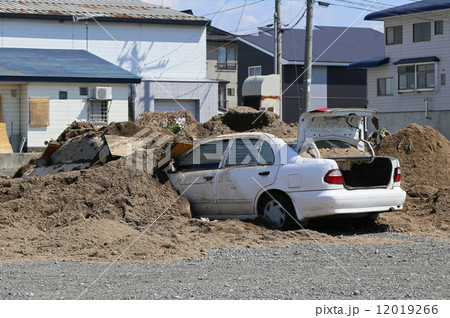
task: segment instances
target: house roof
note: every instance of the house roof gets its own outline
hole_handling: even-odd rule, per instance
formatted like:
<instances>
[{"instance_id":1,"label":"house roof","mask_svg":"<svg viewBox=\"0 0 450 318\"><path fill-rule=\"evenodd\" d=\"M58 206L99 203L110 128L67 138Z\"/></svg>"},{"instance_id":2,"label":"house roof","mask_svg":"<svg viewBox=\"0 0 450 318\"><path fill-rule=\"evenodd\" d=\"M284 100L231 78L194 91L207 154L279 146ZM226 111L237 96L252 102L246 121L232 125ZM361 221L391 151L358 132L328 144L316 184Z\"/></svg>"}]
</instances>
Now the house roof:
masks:
<instances>
[{"instance_id":1,"label":"house roof","mask_svg":"<svg viewBox=\"0 0 450 318\"><path fill-rule=\"evenodd\" d=\"M403 5L394 7L369 14L365 17L365 20L382 20L390 17L411 14L433 11L446 9L450 9L450 0L425 0L421 1L418 1Z\"/></svg>"},{"instance_id":2,"label":"house roof","mask_svg":"<svg viewBox=\"0 0 450 318\"><path fill-rule=\"evenodd\" d=\"M362 69L373 68L381 66L385 64L389 63L389 57L381 56L371 58L360 61L355 62L351 64L346 68L348 69Z\"/></svg>"},{"instance_id":3,"label":"house roof","mask_svg":"<svg viewBox=\"0 0 450 318\"><path fill-rule=\"evenodd\" d=\"M426 56L428 57L424 57L408 58L399 60L393 63L393 65L400 65L417 63L432 62L439 62L440 60L438 57L434 56Z\"/></svg>"},{"instance_id":4,"label":"house roof","mask_svg":"<svg viewBox=\"0 0 450 318\"><path fill-rule=\"evenodd\" d=\"M328 64L339 63L346 64L384 54L384 37L382 33L369 28L352 28L340 27L316 26L313 32L313 61ZM303 63L304 59L305 29L288 29L283 31L282 42L282 53L283 59L290 63ZM256 36L245 36L239 39L249 45L266 52L268 54L273 55L274 48L273 29L264 32Z\"/></svg>"},{"instance_id":5,"label":"house roof","mask_svg":"<svg viewBox=\"0 0 450 318\"><path fill-rule=\"evenodd\" d=\"M207 31L207 41L224 42L236 42L237 38L236 35L234 35L228 32L218 28L210 26L208 26Z\"/></svg>"},{"instance_id":6,"label":"house roof","mask_svg":"<svg viewBox=\"0 0 450 318\"><path fill-rule=\"evenodd\" d=\"M210 22L208 19L188 14L167 8L158 6L138 0L4 0L0 2L0 17L11 18L31 18L54 19L63 20L68 19L73 20L90 18L95 17L97 21L122 22L155 23L167 23L204 25Z\"/></svg>"},{"instance_id":7,"label":"house roof","mask_svg":"<svg viewBox=\"0 0 450 318\"><path fill-rule=\"evenodd\" d=\"M9 48L0 48L0 81L41 82L66 82L89 83L141 83L141 78L123 69L84 50L39 49Z\"/></svg>"}]
</instances>

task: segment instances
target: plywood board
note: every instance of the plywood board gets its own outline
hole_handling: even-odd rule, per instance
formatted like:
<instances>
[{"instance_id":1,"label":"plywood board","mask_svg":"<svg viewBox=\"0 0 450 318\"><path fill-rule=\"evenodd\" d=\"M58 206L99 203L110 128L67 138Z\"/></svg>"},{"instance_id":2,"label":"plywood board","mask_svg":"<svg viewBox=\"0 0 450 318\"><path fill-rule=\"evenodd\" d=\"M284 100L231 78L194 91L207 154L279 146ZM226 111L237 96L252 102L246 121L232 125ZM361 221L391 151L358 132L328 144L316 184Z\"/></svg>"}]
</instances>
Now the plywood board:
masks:
<instances>
[{"instance_id":1,"label":"plywood board","mask_svg":"<svg viewBox=\"0 0 450 318\"><path fill-rule=\"evenodd\" d=\"M30 128L40 127L44 127L49 126L49 97L31 97L29 102L30 106Z\"/></svg>"}]
</instances>

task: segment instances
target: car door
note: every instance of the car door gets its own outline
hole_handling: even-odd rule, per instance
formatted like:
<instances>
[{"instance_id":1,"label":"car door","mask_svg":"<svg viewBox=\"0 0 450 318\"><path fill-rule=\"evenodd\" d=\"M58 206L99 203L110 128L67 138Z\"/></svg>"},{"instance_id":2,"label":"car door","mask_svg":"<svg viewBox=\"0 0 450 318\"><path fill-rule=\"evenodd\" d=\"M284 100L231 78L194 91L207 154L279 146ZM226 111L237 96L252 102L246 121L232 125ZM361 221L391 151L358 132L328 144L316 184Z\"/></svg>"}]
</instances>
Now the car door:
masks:
<instances>
[{"instance_id":1,"label":"car door","mask_svg":"<svg viewBox=\"0 0 450 318\"><path fill-rule=\"evenodd\" d=\"M275 165L275 155L274 151L269 143L263 139L255 138L243 139L236 139L230 147L226 160L223 167L220 171L217 179L216 190L217 203L220 215L249 215L253 214L253 202L258 192L263 188L273 183L275 180L279 165Z\"/></svg>"},{"instance_id":2,"label":"car door","mask_svg":"<svg viewBox=\"0 0 450 318\"><path fill-rule=\"evenodd\" d=\"M181 158L177 168L178 172L169 176L172 183L178 191L190 201L194 214L199 215L217 215L218 211L216 203L215 188L216 177L218 169L223 157L224 152L228 144L228 140L214 140L200 145Z\"/></svg>"}]
</instances>

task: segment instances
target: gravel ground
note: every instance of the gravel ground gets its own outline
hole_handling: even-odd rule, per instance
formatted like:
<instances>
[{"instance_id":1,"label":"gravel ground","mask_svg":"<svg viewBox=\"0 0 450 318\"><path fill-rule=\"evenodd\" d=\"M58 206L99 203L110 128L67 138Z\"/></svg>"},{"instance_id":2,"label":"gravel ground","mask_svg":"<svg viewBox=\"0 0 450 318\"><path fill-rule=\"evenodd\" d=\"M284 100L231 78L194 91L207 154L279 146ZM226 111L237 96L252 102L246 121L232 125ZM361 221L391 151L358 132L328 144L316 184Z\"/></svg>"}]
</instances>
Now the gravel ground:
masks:
<instances>
[{"instance_id":1,"label":"gravel ground","mask_svg":"<svg viewBox=\"0 0 450 318\"><path fill-rule=\"evenodd\" d=\"M60 261L21 263L0 263L0 299L213 299L419 299L450 299L450 242L444 242L398 233L380 233L361 236L372 238L389 238L410 241L405 244L331 244L303 243L285 247L246 249L210 249L208 257L172 263L117 263L111 266L102 277L96 279L110 264L103 264Z\"/></svg>"}]
</instances>

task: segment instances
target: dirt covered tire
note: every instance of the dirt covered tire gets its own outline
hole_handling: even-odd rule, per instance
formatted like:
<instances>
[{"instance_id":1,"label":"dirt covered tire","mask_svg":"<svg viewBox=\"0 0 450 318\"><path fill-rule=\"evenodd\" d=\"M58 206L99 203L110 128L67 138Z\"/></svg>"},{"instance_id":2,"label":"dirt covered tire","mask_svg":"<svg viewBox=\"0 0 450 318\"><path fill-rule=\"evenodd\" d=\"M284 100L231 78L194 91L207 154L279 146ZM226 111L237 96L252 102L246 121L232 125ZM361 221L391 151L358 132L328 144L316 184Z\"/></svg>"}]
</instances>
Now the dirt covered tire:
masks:
<instances>
[{"instance_id":1,"label":"dirt covered tire","mask_svg":"<svg viewBox=\"0 0 450 318\"><path fill-rule=\"evenodd\" d=\"M259 205L259 214L263 216L275 224L279 228L282 230L289 230L298 228L296 220L296 215L294 207L290 198L286 194L278 193L272 193L270 194L265 194L261 201Z\"/></svg>"}]
</instances>

